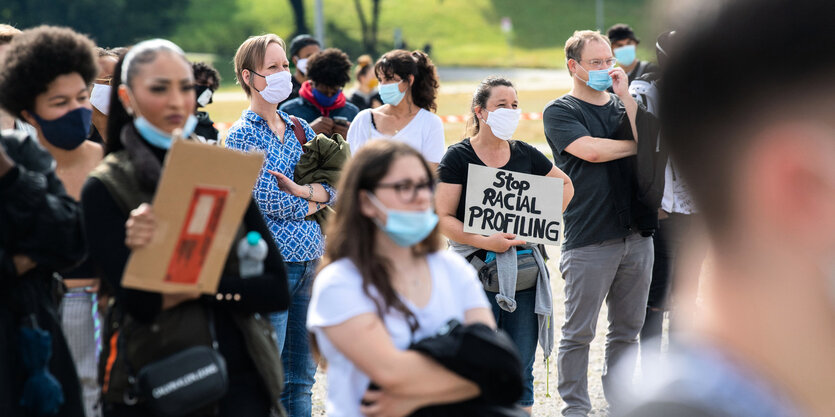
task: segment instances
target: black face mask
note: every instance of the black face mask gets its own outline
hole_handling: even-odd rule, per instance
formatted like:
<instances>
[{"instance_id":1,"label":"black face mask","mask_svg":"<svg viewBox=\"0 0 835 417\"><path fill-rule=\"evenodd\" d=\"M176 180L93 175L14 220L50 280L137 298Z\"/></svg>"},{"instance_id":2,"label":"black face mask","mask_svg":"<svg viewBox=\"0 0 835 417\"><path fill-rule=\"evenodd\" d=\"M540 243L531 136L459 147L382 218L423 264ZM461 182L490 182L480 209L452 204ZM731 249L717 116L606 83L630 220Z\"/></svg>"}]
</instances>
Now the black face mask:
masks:
<instances>
[{"instance_id":1,"label":"black face mask","mask_svg":"<svg viewBox=\"0 0 835 417\"><path fill-rule=\"evenodd\" d=\"M209 104L213 102L212 98L213 92L208 86L202 85L195 85L195 96L197 100L197 107L204 107ZM201 103L201 96L209 89L209 97L207 102L202 99L203 103Z\"/></svg>"}]
</instances>

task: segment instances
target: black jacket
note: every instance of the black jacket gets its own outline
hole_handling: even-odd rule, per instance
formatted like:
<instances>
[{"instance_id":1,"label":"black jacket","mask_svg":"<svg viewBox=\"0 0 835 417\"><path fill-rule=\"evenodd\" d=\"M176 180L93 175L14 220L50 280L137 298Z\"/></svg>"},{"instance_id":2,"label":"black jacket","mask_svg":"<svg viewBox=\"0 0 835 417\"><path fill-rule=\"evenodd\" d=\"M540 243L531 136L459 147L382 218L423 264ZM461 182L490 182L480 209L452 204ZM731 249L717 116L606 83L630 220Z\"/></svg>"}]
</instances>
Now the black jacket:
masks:
<instances>
[{"instance_id":1,"label":"black jacket","mask_svg":"<svg viewBox=\"0 0 835 417\"><path fill-rule=\"evenodd\" d=\"M2 133L0 144L16 165L0 179L0 416L24 416L24 411L19 404L26 375L22 365L18 348L18 335L22 320L32 315L36 316L38 327L51 333L52 353L49 370L62 385L65 401L59 412L59 416L84 416L78 379L60 324L57 312L58 289L61 283L53 278L53 273L68 269L82 261L86 252L79 205L67 194L54 172L54 162L49 154L24 132ZM28 256L38 265L21 276L17 274L12 259L17 254Z\"/></svg>"},{"instance_id":2,"label":"black jacket","mask_svg":"<svg viewBox=\"0 0 835 417\"><path fill-rule=\"evenodd\" d=\"M225 358L230 379L230 391L221 401L221 416L233 415L234 404L243 403L270 408L269 395L246 344L241 330L235 321L235 315L265 314L287 309L290 300L283 260L255 203L251 202L244 216L243 223L247 231L258 231L267 241L269 252L264 264L265 268L263 275L244 279L234 272L238 264L230 265L237 256L235 252L236 240L230 249L226 267L219 283L218 294L229 294L221 299L205 294L199 301L213 309L219 351ZM102 278L115 289L116 306L138 322L147 324L153 322L162 310L162 295L158 293L125 288L120 284L131 251L125 246L125 225L132 207L122 207L120 201L99 178L92 174L82 189L82 203L84 207L85 225L91 242L90 255ZM139 189L130 194L145 195L139 199L150 201L162 173L162 164L166 151L147 144L132 125L128 123L123 130L120 139L125 146L125 152L133 167ZM110 415L129 416L137 415L150 416L150 412L141 406L127 407L120 404L106 403L105 408ZM116 155L106 157L105 163ZM105 347L106 355L112 353Z\"/></svg>"},{"instance_id":3,"label":"black jacket","mask_svg":"<svg viewBox=\"0 0 835 417\"><path fill-rule=\"evenodd\" d=\"M644 236L651 236L658 227L657 207L647 205L641 195L637 173L638 169L638 159L635 155L606 163L610 181L615 198L615 208L620 222L623 227L633 232L639 232ZM625 112L624 113L618 131L614 137L618 139L629 139L634 140L631 124ZM639 105L637 116L637 126L641 126L648 116L646 110ZM654 143L654 137L645 139L639 136L639 146Z\"/></svg>"},{"instance_id":4,"label":"black jacket","mask_svg":"<svg viewBox=\"0 0 835 417\"><path fill-rule=\"evenodd\" d=\"M491 417L525 417L529 415L514 404L523 394L522 364L513 341L503 332L494 330L483 324L462 325L454 320L446 325L437 336L424 339L412 345L410 349L423 353L451 371L477 384L482 392L479 397L463 402L422 408L411 415L413 417L457 417L468 416Z\"/></svg>"}]
</instances>

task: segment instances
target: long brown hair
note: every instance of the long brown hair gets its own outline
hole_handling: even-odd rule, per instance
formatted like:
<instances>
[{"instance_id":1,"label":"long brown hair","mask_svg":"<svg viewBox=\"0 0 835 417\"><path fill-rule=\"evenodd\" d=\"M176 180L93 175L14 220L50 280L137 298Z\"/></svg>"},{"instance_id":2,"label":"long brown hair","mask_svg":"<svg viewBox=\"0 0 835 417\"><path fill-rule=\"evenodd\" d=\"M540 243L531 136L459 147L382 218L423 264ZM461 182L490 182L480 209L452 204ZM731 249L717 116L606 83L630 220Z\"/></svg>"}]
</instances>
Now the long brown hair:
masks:
<instances>
[{"instance_id":1,"label":"long brown hair","mask_svg":"<svg viewBox=\"0 0 835 417\"><path fill-rule=\"evenodd\" d=\"M376 239L378 226L360 211L360 193L364 191L373 192L381 180L388 172L394 161L404 156L414 156L420 160L430 180L434 180L433 171L419 152L407 144L398 141L380 140L370 142L355 154L344 170L338 190L338 199L335 205L336 214L331 220L327 235L326 251L321 267L344 258L351 260L361 275L364 293L375 302L378 313L381 317L391 308L401 312L407 319L413 333L418 327L417 319L398 297L391 280L392 265L376 252ZM440 231L437 227L422 241L412 247L412 253L418 257L441 249ZM369 291L373 285L382 300L373 297Z\"/></svg>"}]
</instances>

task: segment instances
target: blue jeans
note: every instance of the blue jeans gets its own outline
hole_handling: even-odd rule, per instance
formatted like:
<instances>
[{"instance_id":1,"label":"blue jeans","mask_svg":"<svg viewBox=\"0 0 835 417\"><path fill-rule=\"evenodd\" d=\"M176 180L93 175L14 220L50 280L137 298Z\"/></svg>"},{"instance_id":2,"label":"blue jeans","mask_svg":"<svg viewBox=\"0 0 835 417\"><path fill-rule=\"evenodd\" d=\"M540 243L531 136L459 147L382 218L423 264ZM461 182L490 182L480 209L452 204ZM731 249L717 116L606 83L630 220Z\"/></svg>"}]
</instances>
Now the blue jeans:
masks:
<instances>
[{"instance_id":1,"label":"blue jeans","mask_svg":"<svg viewBox=\"0 0 835 417\"><path fill-rule=\"evenodd\" d=\"M497 323L497 327L507 332L515 344L519 352L522 364L522 375L524 383L524 392L517 404L523 407L534 405L533 382L533 368L538 340L538 318L534 311L536 291L536 287L520 291L515 293L515 299L517 303L517 308L513 313L503 310L499 307L495 299L496 292L485 291L492 307L492 311Z\"/></svg>"},{"instance_id":2,"label":"blue jeans","mask_svg":"<svg viewBox=\"0 0 835 417\"><path fill-rule=\"evenodd\" d=\"M270 314L271 324L275 327L277 338L277 344L281 350L282 363L285 374L285 386L280 400L289 417L310 417L312 410L312 390L317 365L312 358L306 326L306 316L311 294L312 281L318 264L318 260L302 262L286 262L287 274L291 300L290 308L286 311Z\"/></svg>"}]
</instances>

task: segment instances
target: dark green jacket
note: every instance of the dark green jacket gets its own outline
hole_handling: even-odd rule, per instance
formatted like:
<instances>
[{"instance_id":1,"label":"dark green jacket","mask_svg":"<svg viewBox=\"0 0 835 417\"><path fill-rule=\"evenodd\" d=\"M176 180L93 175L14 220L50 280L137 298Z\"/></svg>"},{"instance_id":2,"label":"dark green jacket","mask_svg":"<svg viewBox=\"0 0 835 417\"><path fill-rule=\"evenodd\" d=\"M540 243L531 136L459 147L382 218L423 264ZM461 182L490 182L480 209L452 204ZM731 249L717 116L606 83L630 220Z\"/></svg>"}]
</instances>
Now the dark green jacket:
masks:
<instances>
[{"instance_id":1,"label":"dark green jacket","mask_svg":"<svg viewBox=\"0 0 835 417\"><path fill-rule=\"evenodd\" d=\"M313 139L304 144L304 152L296 166L294 175L296 183L300 185L318 183L326 183L334 187L338 184L342 169L351 156L349 144L338 133L329 138L323 134L319 134ZM328 217L333 211L329 206L305 218L308 220L316 220L324 232Z\"/></svg>"}]
</instances>

